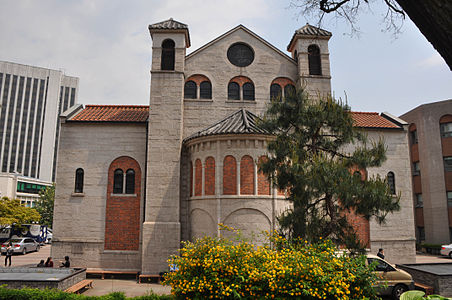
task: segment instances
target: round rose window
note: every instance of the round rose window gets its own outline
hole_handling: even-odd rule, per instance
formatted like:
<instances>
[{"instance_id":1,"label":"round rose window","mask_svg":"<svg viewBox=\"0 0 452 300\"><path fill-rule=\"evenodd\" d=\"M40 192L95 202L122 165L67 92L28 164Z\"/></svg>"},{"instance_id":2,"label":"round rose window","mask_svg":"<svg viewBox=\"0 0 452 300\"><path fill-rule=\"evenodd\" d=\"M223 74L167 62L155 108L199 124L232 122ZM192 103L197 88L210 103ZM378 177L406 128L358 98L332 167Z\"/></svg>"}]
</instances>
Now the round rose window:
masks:
<instances>
[{"instance_id":1,"label":"round rose window","mask_svg":"<svg viewBox=\"0 0 452 300\"><path fill-rule=\"evenodd\" d=\"M245 67L249 65L253 62L254 58L254 53L252 49L252 48L245 44L241 43L237 43L235 44L234 44L229 48L227 52L227 56L230 62L234 65L240 67Z\"/></svg>"}]
</instances>

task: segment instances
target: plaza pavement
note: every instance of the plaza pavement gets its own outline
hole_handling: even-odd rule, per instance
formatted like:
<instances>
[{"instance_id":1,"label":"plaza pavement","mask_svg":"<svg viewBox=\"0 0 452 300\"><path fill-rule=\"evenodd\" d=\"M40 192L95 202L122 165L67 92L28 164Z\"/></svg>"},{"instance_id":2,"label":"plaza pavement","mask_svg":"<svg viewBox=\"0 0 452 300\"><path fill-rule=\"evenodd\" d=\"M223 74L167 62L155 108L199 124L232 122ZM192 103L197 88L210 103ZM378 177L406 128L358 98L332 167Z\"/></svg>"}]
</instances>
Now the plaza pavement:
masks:
<instances>
[{"instance_id":1,"label":"plaza pavement","mask_svg":"<svg viewBox=\"0 0 452 300\"><path fill-rule=\"evenodd\" d=\"M108 278L103 280L95 278L92 289L87 290L82 294L89 296L98 296L107 294L113 292L121 291L125 293L126 296L130 297L146 295L152 292L156 294L170 294L171 288L160 284L144 283L139 284L133 279L128 279ZM42 259L46 260L49 255L50 257L50 251L51 245L45 245L37 252L29 253L25 255L14 255L12 258L12 267L27 266L36 266L39 262ZM425 254L416 254L416 263L452 263L451 258ZM4 255L0 261L0 266L4 267ZM59 266L59 261L54 261L55 268Z\"/></svg>"}]
</instances>

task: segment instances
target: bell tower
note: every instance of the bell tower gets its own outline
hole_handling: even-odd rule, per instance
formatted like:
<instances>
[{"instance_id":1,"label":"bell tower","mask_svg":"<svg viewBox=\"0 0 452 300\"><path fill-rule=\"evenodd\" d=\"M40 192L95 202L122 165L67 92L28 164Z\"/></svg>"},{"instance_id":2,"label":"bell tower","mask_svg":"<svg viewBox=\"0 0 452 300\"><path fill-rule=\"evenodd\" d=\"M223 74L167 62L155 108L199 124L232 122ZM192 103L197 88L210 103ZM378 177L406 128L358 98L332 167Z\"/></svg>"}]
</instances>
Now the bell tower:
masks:
<instances>
[{"instance_id":1,"label":"bell tower","mask_svg":"<svg viewBox=\"0 0 452 300\"><path fill-rule=\"evenodd\" d=\"M150 106L147 148L146 195L144 213L144 221L142 229L142 274L156 274L167 270L167 260L170 255L176 254L180 246L180 198L179 194L180 176L180 165L182 141L184 72L186 50L190 45L189 33L187 25L171 19L148 26L152 40L152 50Z\"/></svg>"},{"instance_id":2,"label":"bell tower","mask_svg":"<svg viewBox=\"0 0 452 300\"><path fill-rule=\"evenodd\" d=\"M287 48L288 51L292 53L292 58L298 62L298 73L300 82L311 96L316 98L320 96L322 97L331 94L331 80L328 42L332 35L331 32L330 32L308 24L295 31L295 32Z\"/></svg>"}]
</instances>

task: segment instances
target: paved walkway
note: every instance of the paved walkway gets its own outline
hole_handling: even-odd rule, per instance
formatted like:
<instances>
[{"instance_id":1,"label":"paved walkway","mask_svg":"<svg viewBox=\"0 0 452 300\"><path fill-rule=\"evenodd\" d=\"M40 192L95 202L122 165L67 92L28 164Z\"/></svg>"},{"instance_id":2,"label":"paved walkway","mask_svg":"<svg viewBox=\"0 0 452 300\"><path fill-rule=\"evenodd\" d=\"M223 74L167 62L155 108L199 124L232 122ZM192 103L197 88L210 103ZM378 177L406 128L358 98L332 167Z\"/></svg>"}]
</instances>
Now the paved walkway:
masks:
<instances>
[{"instance_id":1,"label":"paved walkway","mask_svg":"<svg viewBox=\"0 0 452 300\"><path fill-rule=\"evenodd\" d=\"M133 279L94 279L93 288L86 291L82 294L89 296L98 296L107 294L113 292L121 291L125 293L126 296L131 297L146 295L152 292L156 294L170 294L172 288L158 284L145 283L139 284ZM14 255L12 258L12 267L25 266L36 266L39 262L42 259L46 260L49 255L50 257L50 251L51 245L46 245L41 248L39 252L34 252L23 255ZM426 254L418 254L416 256L416 263L452 263L452 258ZM55 267L59 266L59 261L54 261ZM4 259L0 260L0 266L3 267Z\"/></svg>"}]
</instances>

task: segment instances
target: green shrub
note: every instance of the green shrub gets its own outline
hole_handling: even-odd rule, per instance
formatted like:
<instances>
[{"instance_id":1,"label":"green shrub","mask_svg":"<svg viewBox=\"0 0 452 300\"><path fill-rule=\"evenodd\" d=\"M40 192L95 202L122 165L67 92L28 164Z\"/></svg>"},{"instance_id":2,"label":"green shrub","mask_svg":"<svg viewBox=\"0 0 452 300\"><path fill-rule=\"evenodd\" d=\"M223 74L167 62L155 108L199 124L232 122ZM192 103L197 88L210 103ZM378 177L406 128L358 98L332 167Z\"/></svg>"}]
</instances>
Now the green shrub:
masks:
<instances>
[{"instance_id":1,"label":"green shrub","mask_svg":"<svg viewBox=\"0 0 452 300\"><path fill-rule=\"evenodd\" d=\"M166 274L164 284L171 286L173 294L179 298L190 299L226 298L249 299L270 299L274 298L289 299L378 299L372 286L376 280L376 276L370 268L366 266L364 256L352 257L336 255L337 250L331 241L321 241L315 245L300 241L294 244L290 244L280 237L272 238L272 248L265 246L256 247L247 241L232 242L226 239L205 237L193 243L186 242L180 252L180 256L175 256L169 260L169 264L174 264L178 267L177 271Z\"/></svg>"}]
</instances>

